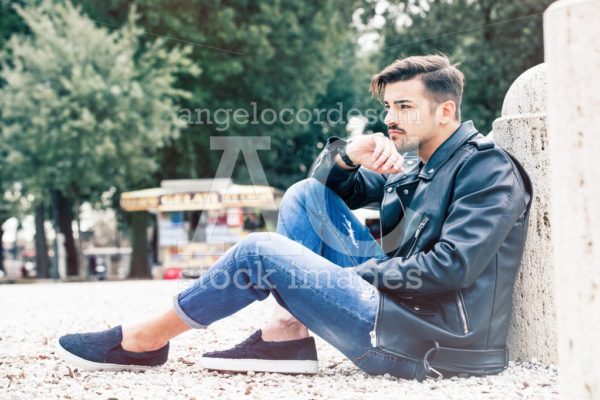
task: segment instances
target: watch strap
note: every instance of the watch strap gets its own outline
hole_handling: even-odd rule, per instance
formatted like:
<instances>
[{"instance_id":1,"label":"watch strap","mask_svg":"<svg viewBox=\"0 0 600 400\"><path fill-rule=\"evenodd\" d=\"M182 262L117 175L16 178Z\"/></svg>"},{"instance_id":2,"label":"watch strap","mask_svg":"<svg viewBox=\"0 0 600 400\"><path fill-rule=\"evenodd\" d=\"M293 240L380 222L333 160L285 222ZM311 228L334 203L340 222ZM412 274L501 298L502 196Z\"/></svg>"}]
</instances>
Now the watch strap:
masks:
<instances>
[{"instance_id":1,"label":"watch strap","mask_svg":"<svg viewBox=\"0 0 600 400\"><path fill-rule=\"evenodd\" d=\"M346 140L339 138L335 138L330 142L334 155L339 155L346 165L351 168L358 168L360 165L353 162L348 155L346 151L347 146L351 141L352 139Z\"/></svg>"},{"instance_id":2,"label":"watch strap","mask_svg":"<svg viewBox=\"0 0 600 400\"><path fill-rule=\"evenodd\" d=\"M350 159L345 150L345 148L341 149L343 150L340 150L338 154L339 154L341 158L348 167L350 167L354 168L359 166L358 164L354 164L352 160Z\"/></svg>"}]
</instances>

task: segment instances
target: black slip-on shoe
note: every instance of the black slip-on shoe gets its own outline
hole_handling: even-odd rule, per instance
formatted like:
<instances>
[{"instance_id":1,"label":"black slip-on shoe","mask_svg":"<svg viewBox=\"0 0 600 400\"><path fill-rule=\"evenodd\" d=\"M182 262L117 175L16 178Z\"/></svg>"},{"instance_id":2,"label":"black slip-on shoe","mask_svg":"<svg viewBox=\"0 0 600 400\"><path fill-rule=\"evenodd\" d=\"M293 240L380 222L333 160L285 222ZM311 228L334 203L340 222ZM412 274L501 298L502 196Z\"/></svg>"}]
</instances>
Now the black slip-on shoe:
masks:
<instances>
[{"instance_id":1,"label":"black slip-on shoe","mask_svg":"<svg viewBox=\"0 0 600 400\"><path fill-rule=\"evenodd\" d=\"M159 366L165 364L168 358L169 343L157 350L146 352L133 352L125 350L121 345L122 339L122 330L120 325L111 329L99 332L72 334L65 335L59 338L57 348L57 354L66 361L78 368L89 370L104 370L111 371L130 370L137 371Z\"/></svg>"},{"instance_id":2,"label":"black slip-on shoe","mask_svg":"<svg viewBox=\"0 0 600 400\"><path fill-rule=\"evenodd\" d=\"M269 342L262 340L262 333L259 329L248 338L231 349L206 353L200 358L199 365L204 368L217 370L242 372L246 371L303 374L316 374L318 370L318 362L316 346L313 337L287 341L273 341Z\"/></svg>"}]
</instances>

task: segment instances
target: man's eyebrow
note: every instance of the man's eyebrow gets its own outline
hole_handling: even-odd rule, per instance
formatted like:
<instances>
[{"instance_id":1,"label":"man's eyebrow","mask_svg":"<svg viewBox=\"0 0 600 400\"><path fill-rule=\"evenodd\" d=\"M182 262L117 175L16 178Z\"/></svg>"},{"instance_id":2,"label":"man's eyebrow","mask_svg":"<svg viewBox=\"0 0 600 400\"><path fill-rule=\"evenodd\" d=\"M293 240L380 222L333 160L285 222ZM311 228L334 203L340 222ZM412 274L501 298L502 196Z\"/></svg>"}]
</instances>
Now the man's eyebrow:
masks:
<instances>
[{"instance_id":1,"label":"man's eyebrow","mask_svg":"<svg viewBox=\"0 0 600 400\"><path fill-rule=\"evenodd\" d=\"M406 99L402 99L400 100L393 100L392 102L395 104L400 104L411 103L415 103L411 100ZM386 105L389 105L389 102L386 100L385 100L382 102Z\"/></svg>"}]
</instances>

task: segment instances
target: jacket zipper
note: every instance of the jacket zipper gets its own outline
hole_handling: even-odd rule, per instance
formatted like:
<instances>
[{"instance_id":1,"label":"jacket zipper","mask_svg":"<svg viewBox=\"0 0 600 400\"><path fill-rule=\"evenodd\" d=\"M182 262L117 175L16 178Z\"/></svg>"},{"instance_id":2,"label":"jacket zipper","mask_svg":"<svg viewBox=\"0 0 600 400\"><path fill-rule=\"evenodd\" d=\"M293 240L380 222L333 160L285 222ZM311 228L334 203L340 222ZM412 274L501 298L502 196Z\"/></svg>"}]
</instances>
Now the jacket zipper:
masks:
<instances>
[{"instance_id":1,"label":"jacket zipper","mask_svg":"<svg viewBox=\"0 0 600 400\"><path fill-rule=\"evenodd\" d=\"M404 257L407 258L411 256L415 248L419 238L423 230L429 221L429 217L425 216L421 221L417 227L410 247L408 251Z\"/></svg>"},{"instance_id":2,"label":"jacket zipper","mask_svg":"<svg viewBox=\"0 0 600 400\"><path fill-rule=\"evenodd\" d=\"M378 306L373 329L370 333L371 344L373 347L377 347L379 343L378 344L378 339L377 335L379 315L381 311L382 303L381 305L382 300L382 296L380 294ZM423 230L429 221L429 217L425 216L418 225L413 238L413 242L409 250L407 257L411 254L414 249L419 238Z\"/></svg>"},{"instance_id":3,"label":"jacket zipper","mask_svg":"<svg viewBox=\"0 0 600 400\"><path fill-rule=\"evenodd\" d=\"M377 312L376 313L374 325L373 329L370 333L371 345L374 347L378 347L378 340L377 335L378 325L379 315L382 309L382 297L384 297L380 294L379 296Z\"/></svg>"},{"instance_id":4,"label":"jacket zipper","mask_svg":"<svg viewBox=\"0 0 600 400\"><path fill-rule=\"evenodd\" d=\"M466 334L469 332L469 328L467 319L466 308L464 302L464 301L461 290L459 289L456 293L455 295L457 306L459 313L459 315L464 333Z\"/></svg>"}]
</instances>

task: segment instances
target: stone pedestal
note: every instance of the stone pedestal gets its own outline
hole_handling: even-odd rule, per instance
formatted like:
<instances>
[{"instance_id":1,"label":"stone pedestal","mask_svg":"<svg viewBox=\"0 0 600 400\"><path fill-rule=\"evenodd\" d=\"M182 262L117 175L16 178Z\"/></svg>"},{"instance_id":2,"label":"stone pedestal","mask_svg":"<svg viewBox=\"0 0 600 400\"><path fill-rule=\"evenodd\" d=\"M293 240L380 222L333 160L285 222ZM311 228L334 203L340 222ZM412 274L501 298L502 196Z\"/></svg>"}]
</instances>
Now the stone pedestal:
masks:
<instances>
[{"instance_id":1,"label":"stone pedestal","mask_svg":"<svg viewBox=\"0 0 600 400\"><path fill-rule=\"evenodd\" d=\"M544 14L545 52L548 76L548 129L552 168L552 209L550 220L552 228L556 277L556 298L559 334L559 369L562 398L600 399L600 206L600 63L600 0L563 0L552 4Z\"/></svg>"},{"instance_id":2,"label":"stone pedestal","mask_svg":"<svg viewBox=\"0 0 600 400\"><path fill-rule=\"evenodd\" d=\"M545 64L541 64L523 73L511 86L505 98L502 111L502 117L493 122L493 136L496 143L517 157L531 177L534 188L534 197L531 212L528 236L524 255L515 286L512 324L509 339L511 359L526 360L536 359L547 363L557 363L557 339L556 316L554 300L554 275L551 240L552 232L550 221L550 178L552 174L550 168L547 129L547 81Z\"/></svg>"}]
</instances>

